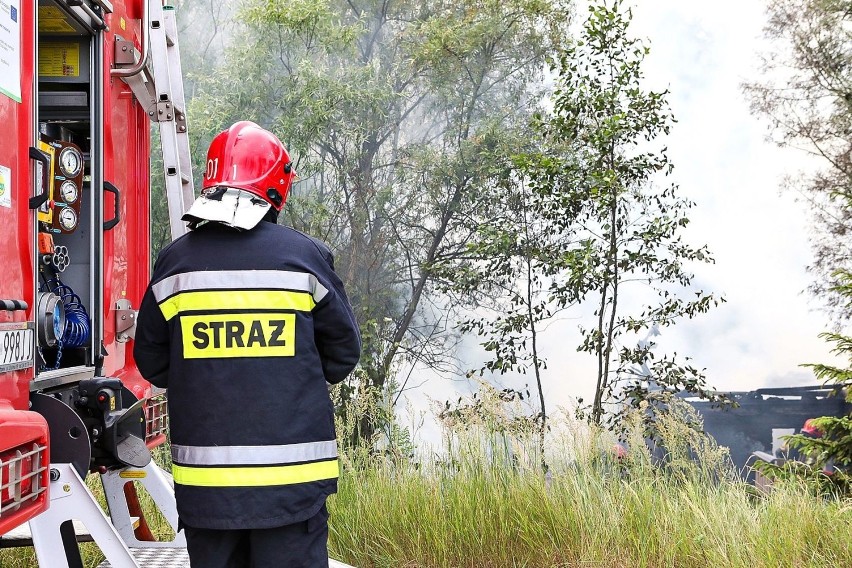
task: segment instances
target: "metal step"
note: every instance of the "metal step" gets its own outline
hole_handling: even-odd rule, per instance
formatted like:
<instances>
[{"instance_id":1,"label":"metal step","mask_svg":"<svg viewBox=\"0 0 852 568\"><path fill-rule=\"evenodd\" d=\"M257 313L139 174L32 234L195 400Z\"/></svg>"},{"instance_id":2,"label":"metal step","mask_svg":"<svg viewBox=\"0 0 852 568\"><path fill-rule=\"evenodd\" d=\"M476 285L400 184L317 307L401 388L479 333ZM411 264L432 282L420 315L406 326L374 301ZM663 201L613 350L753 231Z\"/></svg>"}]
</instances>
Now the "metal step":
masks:
<instances>
[{"instance_id":1,"label":"metal step","mask_svg":"<svg viewBox=\"0 0 852 568\"><path fill-rule=\"evenodd\" d=\"M7 548L28 547L33 545L32 536L28 523L24 523L0 536L0 548ZM81 521L72 520L76 538L78 542L90 542L94 539Z\"/></svg>"},{"instance_id":2,"label":"metal step","mask_svg":"<svg viewBox=\"0 0 852 568\"><path fill-rule=\"evenodd\" d=\"M139 565L148 568L189 568L190 564L187 551L183 548L130 548L131 552ZM8 532L0 537L0 548L6 548L32 546L32 539L28 524L24 524ZM73 521L78 542L89 542L93 540L85 526L80 521ZM353 568L352 566L333 560L329 560L329 568ZM111 564L105 560L97 568L111 568Z\"/></svg>"},{"instance_id":3,"label":"metal step","mask_svg":"<svg viewBox=\"0 0 852 568\"><path fill-rule=\"evenodd\" d=\"M190 568L188 553L186 549L178 548L131 548L130 550L139 565L148 568ZM329 560L329 568L354 568L350 566L333 560ZM111 564L105 560L97 568L111 568Z\"/></svg>"},{"instance_id":4,"label":"metal step","mask_svg":"<svg viewBox=\"0 0 852 568\"><path fill-rule=\"evenodd\" d=\"M0 536L0 548L12 548L33 546L32 534L28 523L24 523ZM91 542L94 540L89 531L81 521L76 520L72 520L73 525L77 542ZM131 519L133 529L138 528L139 521L137 517Z\"/></svg>"},{"instance_id":5,"label":"metal step","mask_svg":"<svg viewBox=\"0 0 852 568\"><path fill-rule=\"evenodd\" d=\"M190 568L189 557L186 549L180 548L129 548L138 565L147 568ZM113 566L107 561L103 561L97 568L110 568Z\"/></svg>"}]
</instances>

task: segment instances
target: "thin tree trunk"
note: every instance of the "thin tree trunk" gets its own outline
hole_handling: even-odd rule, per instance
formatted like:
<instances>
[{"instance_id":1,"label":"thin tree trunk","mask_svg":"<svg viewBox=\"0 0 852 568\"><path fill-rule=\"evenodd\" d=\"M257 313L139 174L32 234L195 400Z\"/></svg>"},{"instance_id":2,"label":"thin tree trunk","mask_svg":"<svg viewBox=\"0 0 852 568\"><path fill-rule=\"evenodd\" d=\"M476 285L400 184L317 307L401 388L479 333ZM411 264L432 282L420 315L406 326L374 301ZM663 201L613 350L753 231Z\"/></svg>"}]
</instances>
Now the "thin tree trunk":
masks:
<instances>
[{"instance_id":1,"label":"thin tree trunk","mask_svg":"<svg viewBox=\"0 0 852 568\"><path fill-rule=\"evenodd\" d=\"M592 410L594 423L599 425L602 413L602 405L603 391L605 387L603 357L603 331L606 303L609 284L608 274L604 279L603 287L601 293L601 303L599 308L598 317L597 335L595 339L596 343L596 350L598 358L598 364L597 381L594 401Z\"/></svg>"},{"instance_id":2,"label":"thin tree trunk","mask_svg":"<svg viewBox=\"0 0 852 568\"><path fill-rule=\"evenodd\" d=\"M541 412L540 413L541 419L539 427L539 446L542 469L546 474L548 467L545 458L545 437L547 418L546 408L541 377L541 366L538 354L536 321L533 306L533 277L532 260L529 248L531 242L530 231L530 222L527 209L526 194L523 194L523 200L524 228L526 244L524 255L527 270L526 293L526 300L527 314L531 336L531 345L536 383L538 391Z\"/></svg>"}]
</instances>

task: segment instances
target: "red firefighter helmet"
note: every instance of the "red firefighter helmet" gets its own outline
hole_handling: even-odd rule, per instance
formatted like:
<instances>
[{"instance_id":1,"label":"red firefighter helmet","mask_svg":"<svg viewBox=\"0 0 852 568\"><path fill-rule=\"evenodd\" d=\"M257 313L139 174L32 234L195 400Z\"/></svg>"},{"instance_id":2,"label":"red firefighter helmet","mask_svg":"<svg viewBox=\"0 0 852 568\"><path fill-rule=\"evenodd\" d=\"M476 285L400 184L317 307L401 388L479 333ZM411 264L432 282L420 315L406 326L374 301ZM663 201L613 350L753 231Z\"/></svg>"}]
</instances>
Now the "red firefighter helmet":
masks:
<instances>
[{"instance_id":1,"label":"red firefighter helmet","mask_svg":"<svg viewBox=\"0 0 852 568\"><path fill-rule=\"evenodd\" d=\"M203 189L220 186L225 186L244 190L254 194L269 202L272 207L279 211L283 207L295 175L289 155L283 143L272 133L249 121L240 121L218 134L211 143L208 152L203 184Z\"/></svg>"},{"instance_id":2,"label":"red firefighter helmet","mask_svg":"<svg viewBox=\"0 0 852 568\"><path fill-rule=\"evenodd\" d=\"M823 433L821 429L814 423L814 419L807 419L802 427L801 432L808 435L812 437L822 437Z\"/></svg>"},{"instance_id":3,"label":"red firefighter helmet","mask_svg":"<svg viewBox=\"0 0 852 568\"><path fill-rule=\"evenodd\" d=\"M209 147L201 195L186 212L183 217L193 229L203 222L211 221L246 230L253 228L266 214L270 207L279 212L284 204L295 176L290 157L283 143L272 133L249 121L241 121L215 136Z\"/></svg>"}]
</instances>

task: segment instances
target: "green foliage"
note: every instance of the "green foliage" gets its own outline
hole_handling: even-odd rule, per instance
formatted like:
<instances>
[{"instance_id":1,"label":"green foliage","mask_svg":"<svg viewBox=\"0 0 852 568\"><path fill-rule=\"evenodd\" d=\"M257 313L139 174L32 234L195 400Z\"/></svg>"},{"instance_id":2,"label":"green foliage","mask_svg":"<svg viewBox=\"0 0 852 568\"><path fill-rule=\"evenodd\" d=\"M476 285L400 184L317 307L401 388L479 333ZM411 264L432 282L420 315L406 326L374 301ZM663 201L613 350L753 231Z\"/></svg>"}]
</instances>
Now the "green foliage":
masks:
<instances>
[{"instance_id":1,"label":"green foliage","mask_svg":"<svg viewBox=\"0 0 852 568\"><path fill-rule=\"evenodd\" d=\"M800 459L790 460L782 460L778 463L769 463L758 459L755 468L774 483L801 484L816 495L828 497L847 498L852 497L852 476L849 469L852 464L852 414L842 417L826 417L811 419L810 423L822 433L817 437L800 434L785 437L788 447L799 451Z\"/></svg>"},{"instance_id":2,"label":"green foliage","mask_svg":"<svg viewBox=\"0 0 852 568\"><path fill-rule=\"evenodd\" d=\"M821 432L820 437L809 437L802 435L790 436L787 440L788 445L792 448L799 450L807 456L814 466L823 469L828 467L845 469L852 465L852 416L848 415L841 417L823 417L810 420L811 424Z\"/></svg>"},{"instance_id":3,"label":"green foliage","mask_svg":"<svg viewBox=\"0 0 852 568\"><path fill-rule=\"evenodd\" d=\"M828 473L814 463L809 463L796 460L791 460L780 463L769 463L758 459L752 467L773 482L773 487L794 486L801 487L813 495L828 498L847 498L852 492L852 480L846 471L839 470Z\"/></svg>"},{"instance_id":4,"label":"green foliage","mask_svg":"<svg viewBox=\"0 0 852 568\"><path fill-rule=\"evenodd\" d=\"M478 216L467 219L470 234L464 254L452 259L445 259L436 268L449 289L467 298L471 313L460 321L459 330L464 333L472 332L482 339L481 345L489 355L480 369L469 371L468 376L506 373L533 374L538 396L538 410L533 417L540 434L540 454L544 454L544 440L547 423L547 413L542 381L542 371L548 367L540 351L539 338L543 324L561 310L554 305L548 291L554 258L559 258L559 243L550 236L531 205L532 195L523 183L506 174L511 164L507 163L505 169L494 173L495 182L481 191L487 198Z\"/></svg>"},{"instance_id":5,"label":"green foliage","mask_svg":"<svg viewBox=\"0 0 852 568\"><path fill-rule=\"evenodd\" d=\"M448 460L442 463L448 467L457 468L471 464L463 464L454 456L480 454L489 462L484 467L507 466L533 470L536 463L545 464L544 447L541 441L542 427L540 415L531 415L524 402L530 398L529 390L499 389L481 380L478 391L467 397L460 397L456 403L447 402L436 408L436 415L444 433L443 443ZM540 440L537 446L530 443L536 439Z\"/></svg>"},{"instance_id":6,"label":"green foliage","mask_svg":"<svg viewBox=\"0 0 852 568\"><path fill-rule=\"evenodd\" d=\"M549 291L554 305L563 307L578 303L595 305L596 325L582 329L583 339L578 350L595 356L598 362L596 395L587 415L598 424L605 418L605 402L616 403L619 410L607 418L615 427L622 421L624 409L635 408L656 389L683 390L707 398L723 401L705 387L704 371L670 355L656 360L652 341L639 341L640 334L671 326L681 319L695 317L724 301L716 296L693 288L689 264L714 262L706 247L687 244L681 236L693 203L679 194L677 185L660 185L674 168L657 139L669 133L673 120L664 92L647 91L642 88L642 65L649 48L629 35L630 11L623 9L620 2L596 2L591 8L580 38L561 53L556 68L558 78L552 114L538 116L537 129L543 139L542 151L518 157L516 163L534 191L532 206L551 242L561 246L548 268L554 278ZM639 313L625 314L625 306L648 301Z\"/></svg>"},{"instance_id":7,"label":"green foliage","mask_svg":"<svg viewBox=\"0 0 852 568\"><path fill-rule=\"evenodd\" d=\"M558 74L551 112L538 111L534 116L530 141L511 152L511 162L491 171L491 182L479 190L486 198L475 216L467 217L468 242L464 254L442 260L436 267L451 290L468 298L472 313L461 321L460 330L477 334L489 357L474 375L533 372L538 390L543 433L546 415L541 376L547 362L537 339L547 321L567 309L581 310L594 304L595 326L581 328L582 339L578 349L598 359L596 396L593 404L581 412L597 424L606 419L612 427L620 427L625 414L662 391L684 391L722 403L727 400L706 388L704 373L688 360L669 356L655 358L653 342L639 340L642 336L704 313L724 300L693 288L689 264L714 262L706 247L687 244L681 236L693 203L680 196L675 184L659 185L673 170L665 149L659 147L658 139L669 133L673 121L665 94L642 89L642 64L649 48L629 36L630 12L622 9L620 2L594 2L579 38L555 53L552 69ZM639 313L629 313L626 308L647 301ZM606 403L614 403L615 412L605 415Z\"/></svg>"},{"instance_id":8,"label":"green foliage","mask_svg":"<svg viewBox=\"0 0 852 568\"><path fill-rule=\"evenodd\" d=\"M151 156L150 173L151 177L150 198L150 212L151 226L150 230L151 248L151 266L153 271L154 263L161 249L172 241L169 221L168 204L165 188L163 158L160 148L160 141L159 130L155 124L150 128L151 138Z\"/></svg>"}]
</instances>

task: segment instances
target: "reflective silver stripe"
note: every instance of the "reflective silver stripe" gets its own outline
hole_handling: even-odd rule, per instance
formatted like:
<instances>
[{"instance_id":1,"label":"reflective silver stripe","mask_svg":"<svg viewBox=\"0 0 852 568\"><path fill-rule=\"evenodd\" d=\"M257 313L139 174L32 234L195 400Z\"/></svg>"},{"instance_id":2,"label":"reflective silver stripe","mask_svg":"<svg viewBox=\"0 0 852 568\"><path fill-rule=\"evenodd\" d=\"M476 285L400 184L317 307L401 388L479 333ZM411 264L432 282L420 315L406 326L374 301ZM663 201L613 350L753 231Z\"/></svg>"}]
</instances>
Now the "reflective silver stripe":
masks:
<instances>
[{"instance_id":1,"label":"reflective silver stripe","mask_svg":"<svg viewBox=\"0 0 852 568\"><path fill-rule=\"evenodd\" d=\"M242 446L198 446L172 445L171 449L173 461L180 464L189 465L265 465L294 463L333 459L338 456L337 445L335 440L328 441L282 445Z\"/></svg>"},{"instance_id":2,"label":"reflective silver stripe","mask_svg":"<svg viewBox=\"0 0 852 568\"><path fill-rule=\"evenodd\" d=\"M263 270L248 270L244 271L200 271L177 274L166 278L151 287L158 303L179 292L215 289L283 289L302 291L310 293L317 304L324 298L328 291L317 279L313 274L291 271Z\"/></svg>"}]
</instances>

